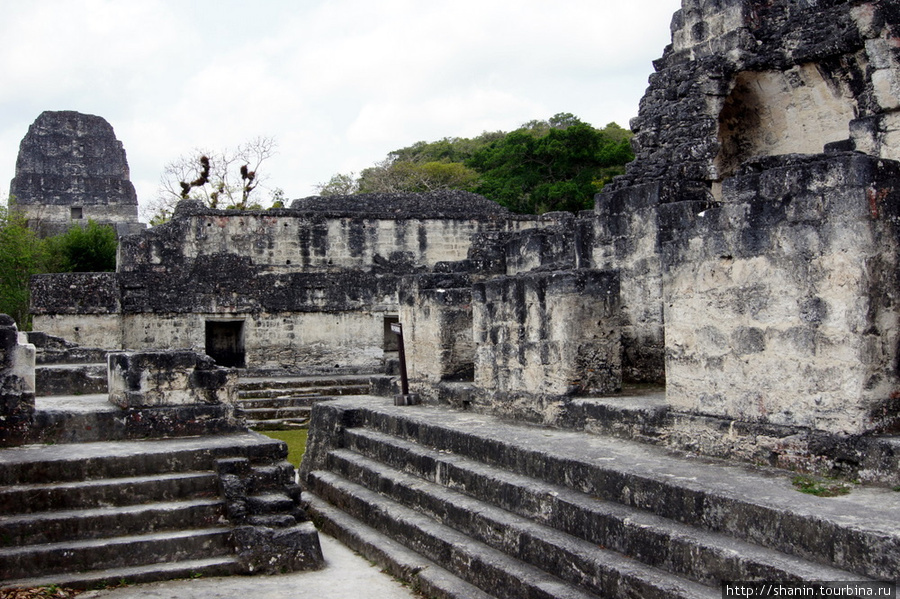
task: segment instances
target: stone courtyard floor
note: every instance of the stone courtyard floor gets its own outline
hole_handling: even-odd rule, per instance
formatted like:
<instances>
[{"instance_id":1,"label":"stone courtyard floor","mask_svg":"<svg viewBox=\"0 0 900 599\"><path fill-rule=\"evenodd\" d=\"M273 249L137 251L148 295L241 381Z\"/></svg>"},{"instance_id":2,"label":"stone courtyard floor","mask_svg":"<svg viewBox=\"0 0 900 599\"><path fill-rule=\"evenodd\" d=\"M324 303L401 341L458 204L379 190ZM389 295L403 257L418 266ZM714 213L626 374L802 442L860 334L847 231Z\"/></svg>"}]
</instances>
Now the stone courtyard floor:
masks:
<instances>
[{"instance_id":1,"label":"stone courtyard floor","mask_svg":"<svg viewBox=\"0 0 900 599\"><path fill-rule=\"evenodd\" d=\"M292 599L298 597L313 597L320 599L410 599L421 597L333 538L320 533L320 540L327 567L319 571L270 576L240 576L171 581L143 584L98 591L89 591L78 595L77 599Z\"/></svg>"}]
</instances>

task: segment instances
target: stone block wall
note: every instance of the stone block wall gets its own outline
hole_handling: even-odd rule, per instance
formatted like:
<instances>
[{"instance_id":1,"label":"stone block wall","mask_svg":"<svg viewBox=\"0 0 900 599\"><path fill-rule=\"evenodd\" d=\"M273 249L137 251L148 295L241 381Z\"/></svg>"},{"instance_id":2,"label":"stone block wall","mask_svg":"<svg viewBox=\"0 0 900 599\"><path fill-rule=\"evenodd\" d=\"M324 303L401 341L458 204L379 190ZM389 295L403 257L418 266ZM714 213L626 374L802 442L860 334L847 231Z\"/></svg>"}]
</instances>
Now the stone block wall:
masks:
<instances>
[{"instance_id":1,"label":"stone block wall","mask_svg":"<svg viewBox=\"0 0 900 599\"><path fill-rule=\"evenodd\" d=\"M412 389L427 394L426 387L444 381L471 380L474 370L475 349L472 324L472 301L471 280L468 275L434 274L405 277L401 282L399 295L400 302L399 319L403 327L408 375Z\"/></svg>"},{"instance_id":2,"label":"stone block wall","mask_svg":"<svg viewBox=\"0 0 900 599\"><path fill-rule=\"evenodd\" d=\"M556 402L560 396L582 393L606 393L618 390L621 385L621 360L620 329L618 324L619 290L618 273L609 271L575 270L571 271L536 272L477 283L473 286L473 315L475 344L475 386L488 394L489 400L497 405L508 400L519 405L509 408L520 415L542 418L535 406L550 396Z\"/></svg>"},{"instance_id":3,"label":"stone block wall","mask_svg":"<svg viewBox=\"0 0 900 599\"><path fill-rule=\"evenodd\" d=\"M183 406L201 404L220 404L233 405L236 398L237 373L226 369L217 367L212 359L200 353L182 350L176 351L116 352L108 355L109 401L122 408L150 408Z\"/></svg>"},{"instance_id":4,"label":"stone block wall","mask_svg":"<svg viewBox=\"0 0 900 599\"><path fill-rule=\"evenodd\" d=\"M900 410L900 382L897 371L900 330L898 263L900 243L900 167L898 163L848 153L831 155L774 157L746 165L724 186L725 203L708 209L698 205L685 217L681 231L664 245L667 367L667 402L677 411L751 422L809 428L841 435L896 429Z\"/></svg>"},{"instance_id":5,"label":"stone block wall","mask_svg":"<svg viewBox=\"0 0 900 599\"><path fill-rule=\"evenodd\" d=\"M0 313L0 446L10 446L26 442L33 423L35 407L35 345L26 343L24 337L20 337L17 327L13 319L7 315Z\"/></svg>"},{"instance_id":6,"label":"stone block wall","mask_svg":"<svg viewBox=\"0 0 900 599\"><path fill-rule=\"evenodd\" d=\"M120 349L124 347L122 337L122 323L119 281L116 273L59 273L33 276L31 282L31 309L34 329L55 336L62 337L83 346L110 349Z\"/></svg>"}]
</instances>

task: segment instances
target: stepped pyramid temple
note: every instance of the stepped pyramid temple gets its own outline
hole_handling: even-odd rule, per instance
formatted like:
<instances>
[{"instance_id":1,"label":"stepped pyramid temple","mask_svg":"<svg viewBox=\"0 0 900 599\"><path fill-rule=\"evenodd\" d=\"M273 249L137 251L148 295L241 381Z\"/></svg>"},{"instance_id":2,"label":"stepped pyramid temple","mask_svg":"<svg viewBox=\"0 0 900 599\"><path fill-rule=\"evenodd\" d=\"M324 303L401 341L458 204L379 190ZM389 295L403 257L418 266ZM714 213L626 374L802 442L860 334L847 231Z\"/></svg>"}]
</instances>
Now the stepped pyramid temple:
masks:
<instances>
[{"instance_id":1,"label":"stepped pyramid temple","mask_svg":"<svg viewBox=\"0 0 900 599\"><path fill-rule=\"evenodd\" d=\"M0 321L0 555L0 586L78 585L208 574L275 572L321 567L317 529L334 536L428 596L461 598L722 597L773 580L790 597L828 583L834 596L878 596L900 578L900 154L900 5L894 0L684 0L631 127L636 160L580 214L515 215L480 196L458 191L297 199L287 208L262 211L213 210L186 199L164 226L121 233L116 272L36 275L32 287L33 332L19 332L11 319ZM129 224L127 164L86 161L85 172L66 172L52 157L77 152L71 132L113 130L101 119L75 113L43 113L23 141L12 191L21 207L44 206L53 221L89 217ZM283 445L249 429L308 425L309 439L297 477Z\"/></svg>"}]
</instances>

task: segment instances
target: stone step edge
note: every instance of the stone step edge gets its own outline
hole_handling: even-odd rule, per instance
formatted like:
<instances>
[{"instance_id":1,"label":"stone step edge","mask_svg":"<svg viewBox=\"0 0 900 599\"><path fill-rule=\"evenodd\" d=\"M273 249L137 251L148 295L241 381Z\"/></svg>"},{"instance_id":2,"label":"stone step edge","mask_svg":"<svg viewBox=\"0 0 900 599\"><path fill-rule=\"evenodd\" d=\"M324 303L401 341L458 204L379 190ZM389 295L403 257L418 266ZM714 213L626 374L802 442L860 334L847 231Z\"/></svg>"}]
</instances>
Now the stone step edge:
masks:
<instances>
[{"instance_id":1,"label":"stone step edge","mask_svg":"<svg viewBox=\"0 0 900 599\"><path fill-rule=\"evenodd\" d=\"M6 575L13 579L31 578L37 568L42 568L47 575L62 576L79 571L88 571L121 567L136 567L162 561L174 561L180 557L201 558L196 552L201 550L205 556L214 557L234 555L229 543L233 532L232 527L217 526L205 528L171 530L137 535L126 535L96 539L73 540L5 548L0 548L0 565L8 566L9 570L0 569L0 576ZM117 555L127 562L114 565Z\"/></svg>"},{"instance_id":2,"label":"stone step edge","mask_svg":"<svg viewBox=\"0 0 900 599\"><path fill-rule=\"evenodd\" d=\"M394 577L410 585L413 591L434 599L496 599L412 550L373 529L361 521L330 505L312 493L306 492L303 497L308 501L308 512L319 530L333 537L385 570Z\"/></svg>"},{"instance_id":3,"label":"stone step edge","mask_svg":"<svg viewBox=\"0 0 900 599\"><path fill-rule=\"evenodd\" d=\"M208 576L221 576L232 575L241 571L241 565L235 556L221 556L221 557L157 563L140 566L81 572L7 581L0 583L0 590L28 589L52 586L82 590L100 589L117 586L160 581L193 578Z\"/></svg>"},{"instance_id":4,"label":"stone step edge","mask_svg":"<svg viewBox=\"0 0 900 599\"><path fill-rule=\"evenodd\" d=\"M649 567L668 572L675 576L707 585L718 584L719 580L700 580L698 574L671 570L671 565L679 562L678 556L682 554L695 555L702 551L713 564L738 556L754 570L773 572L764 579L821 581L825 580L854 580L858 576L718 534L704 531L642 511L622 506L615 510L607 510L602 516L619 522L622 533L659 535L663 548L656 557L669 566L647 563L639 557L633 547L629 550L611 546L606 539L587 539L574 530L566 530L538 520L531 515L515 511L506 506L497 505L458 486L449 487L413 473L401 471L391 464L386 464L348 449L338 449L331 452L332 459L340 461L340 475L373 489L372 485L347 476L347 467L365 469L369 475L379 478L378 491L399 502L398 493L427 495L432 502L442 502L453 507L467 504L474 518L494 521L492 526L516 530L527 536L548 537L557 534L577 539L578 546L602 546L609 550L641 561ZM560 512L573 504L590 514L585 506L591 502L608 503L559 486L545 485L543 489ZM525 487L540 488L540 481L517 475ZM465 472L460 479L490 476L486 473L460 469ZM729 575L726 580L750 579L743 575ZM511 514L512 523L499 520ZM670 549L674 554L665 559L665 551ZM613 515L612 511L624 512Z\"/></svg>"},{"instance_id":5,"label":"stone step edge","mask_svg":"<svg viewBox=\"0 0 900 599\"><path fill-rule=\"evenodd\" d=\"M882 521L868 520L849 525L837 510L844 510L845 503L828 504L829 498L810 497L792 489L781 492L791 493L791 509L768 498L759 499L758 491L718 485L708 487L703 483L704 477L730 481L733 476L757 476L749 466L710 459L691 461L656 447L636 442L589 434L586 439L592 439L620 449L624 445L652 456L622 466L614 454L605 455L602 461L591 461L588 455L577 458L583 468L591 471L590 475L578 476L576 480L593 481L609 478L616 484L630 481L640 486L643 493L650 489L667 489L659 495L659 505L637 505L647 511L673 510L683 501L694 500L700 491L705 497L703 519L684 523L734 536L748 532L745 540L775 548L802 558L816 560L821 551L818 540L827 539L839 543L834 549L834 555L842 560L831 565L877 579L895 579L899 562L878 552L863 551L856 548L884 544L900 556L900 534L892 518L889 526L885 514L877 511ZM525 456L539 453L534 447L546 446L547 441L526 447L520 444L520 435L587 435L573 431L517 425L497 420L497 428L516 429L516 443L492 431L459 431L450 424L422 418L422 410L405 411L386 404L362 403L357 397L319 405L325 410L350 411L354 426L370 428L428 446L427 439L436 435L463 448L463 456L474 442L493 448L489 455L506 456L512 451L518 464ZM551 447L545 454L541 469L549 475L547 481L563 485L560 474L571 470L573 456ZM660 459L666 462L690 464L693 471L709 469L703 476L692 475L689 479L667 476L655 471L647 472L641 467L648 459ZM760 530L750 531L744 526L736 528L729 519L709 520L709 514L730 514L738 504L754 518L747 517L747 523L771 521L772 525ZM423 405L424 410L441 410L451 416L463 413ZM787 490L791 473L778 471ZM453 451L453 447L432 447L440 451ZM600 494L597 489L588 490L577 488L583 492ZM619 497L607 496L608 500L622 502ZM753 537L764 532L769 536L763 539ZM639 494L632 489L631 499L636 500ZM887 543L884 538L894 538L896 543ZM813 524L816 528L815 535L809 529ZM616 488L605 483L604 489ZM622 491L630 489L626 483Z\"/></svg>"},{"instance_id":6,"label":"stone step edge","mask_svg":"<svg viewBox=\"0 0 900 599\"><path fill-rule=\"evenodd\" d=\"M135 465L134 472L130 471L122 478L130 478L157 474L213 470L217 459L237 456L248 457L252 463L264 463L268 461L285 459L287 452L285 443L257 433L250 432L206 437L187 437L147 440L102 441L69 445L63 444L19 447L0 451L0 486L11 486L21 481L21 466L32 468L54 463L57 469L68 463L81 469L64 478L56 478L39 484L70 483L88 480L118 479L105 471L98 474L92 466L97 463L124 460ZM166 470L146 468L146 461L151 456L168 458L171 468ZM12 481L3 483L8 477L5 471L11 471L15 475ZM170 463L175 457L184 462L177 464Z\"/></svg>"},{"instance_id":7,"label":"stone step edge","mask_svg":"<svg viewBox=\"0 0 900 599\"><path fill-rule=\"evenodd\" d=\"M85 480L54 483L40 483L9 485L0 485L0 495L9 492L30 492L39 493L45 491L57 490L61 491L68 490L73 491L79 489L106 488L134 484L151 484L155 482L166 482L202 478L216 477L213 471L207 470L189 470L127 477L91 479Z\"/></svg>"},{"instance_id":8,"label":"stone step edge","mask_svg":"<svg viewBox=\"0 0 900 599\"><path fill-rule=\"evenodd\" d=\"M221 499L194 499L182 501L173 501L69 510L60 510L0 516L0 536L13 538L20 547L79 540L111 538L142 532L154 532L177 531L186 528L196 528L199 522L205 521L207 525L221 524L225 517L225 502Z\"/></svg>"},{"instance_id":9,"label":"stone step edge","mask_svg":"<svg viewBox=\"0 0 900 599\"><path fill-rule=\"evenodd\" d=\"M351 510L363 506L373 512L371 520L384 520L394 527L414 529L416 536L424 535L430 543L437 543L438 547L432 550L443 553L445 549L451 550L450 561L455 561L452 552L460 553L455 558L477 571L494 570L493 579L503 572L506 584L518 583L523 586L518 590L532 596L591 598L609 595L624 585L636 596L658 599L666 598L715 599L721 596L720 590L692 582L598 547L603 563L594 562L598 569L584 574L587 578L595 575L602 589L590 589L506 553L438 521L423 513L400 504L386 496L349 481L331 472L316 471L311 475L312 491L324 499L322 490L327 489L327 494L339 497L342 504L349 505ZM351 512L350 516L360 516Z\"/></svg>"}]
</instances>

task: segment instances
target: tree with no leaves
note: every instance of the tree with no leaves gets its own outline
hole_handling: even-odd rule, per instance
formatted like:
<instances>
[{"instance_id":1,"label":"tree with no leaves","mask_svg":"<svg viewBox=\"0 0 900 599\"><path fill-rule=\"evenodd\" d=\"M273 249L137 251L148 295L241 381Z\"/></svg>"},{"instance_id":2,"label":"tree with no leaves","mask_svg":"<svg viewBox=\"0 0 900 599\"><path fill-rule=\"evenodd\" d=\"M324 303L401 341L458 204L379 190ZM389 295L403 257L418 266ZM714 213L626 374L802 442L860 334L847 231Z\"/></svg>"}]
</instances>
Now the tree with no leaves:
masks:
<instances>
[{"instance_id":1,"label":"tree with no leaves","mask_svg":"<svg viewBox=\"0 0 900 599\"><path fill-rule=\"evenodd\" d=\"M267 178L259 169L263 162L276 153L276 143L274 138L260 136L231 149L215 152L198 149L165 165L156 198L150 202L145 212L150 218L151 224L159 224L171 218L177 203L183 199L197 199L210 208L248 209L259 206L254 193Z\"/></svg>"}]
</instances>

